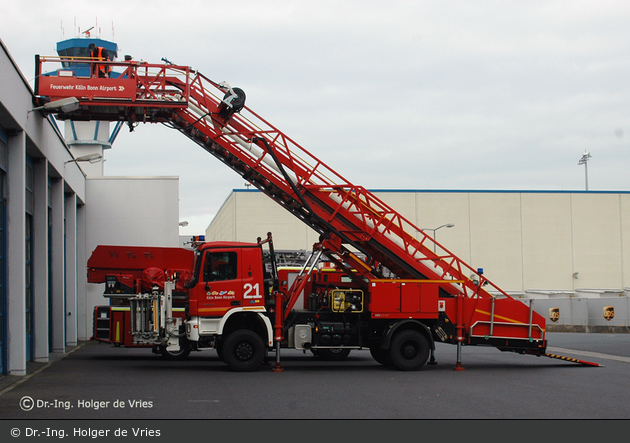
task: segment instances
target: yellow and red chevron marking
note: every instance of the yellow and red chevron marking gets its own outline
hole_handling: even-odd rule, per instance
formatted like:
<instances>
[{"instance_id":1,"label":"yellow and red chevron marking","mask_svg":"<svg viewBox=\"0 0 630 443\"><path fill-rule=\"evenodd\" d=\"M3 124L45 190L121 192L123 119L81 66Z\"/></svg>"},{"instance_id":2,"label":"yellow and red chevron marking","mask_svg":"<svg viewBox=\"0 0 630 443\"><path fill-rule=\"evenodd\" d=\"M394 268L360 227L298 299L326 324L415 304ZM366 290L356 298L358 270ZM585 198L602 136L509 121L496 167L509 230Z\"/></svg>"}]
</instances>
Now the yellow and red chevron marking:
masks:
<instances>
[{"instance_id":1,"label":"yellow and red chevron marking","mask_svg":"<svg viewBox=\"0 0 630 443\"><path fill-rule=\"evenodd\" d=\"M547 357L559 359L576 363L587 365L600 367L604 366L597 363L591 362L586 361L568 357L548 353L544 355Z\"/></svg>"}]
</instances>

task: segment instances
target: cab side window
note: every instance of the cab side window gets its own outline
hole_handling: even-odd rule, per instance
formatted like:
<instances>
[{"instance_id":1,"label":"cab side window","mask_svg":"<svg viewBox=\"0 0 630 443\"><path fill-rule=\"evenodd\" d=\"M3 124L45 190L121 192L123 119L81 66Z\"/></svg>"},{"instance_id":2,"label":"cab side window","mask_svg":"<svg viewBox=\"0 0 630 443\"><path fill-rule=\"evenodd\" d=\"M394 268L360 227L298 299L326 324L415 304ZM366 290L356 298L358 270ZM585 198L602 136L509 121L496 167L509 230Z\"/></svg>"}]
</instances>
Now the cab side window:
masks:
<instances>
[{"instance_id":1,"label":"cab side window","mask_svg":"<svg viewBox=\"0 0 630 443\"><path fill-rule=\"evenodd\" d=\"M203 281L206 282L217 281L232 280L237 278L237 252L206 252L205 261L203 272Z\"/></svg>"}]
</instances>

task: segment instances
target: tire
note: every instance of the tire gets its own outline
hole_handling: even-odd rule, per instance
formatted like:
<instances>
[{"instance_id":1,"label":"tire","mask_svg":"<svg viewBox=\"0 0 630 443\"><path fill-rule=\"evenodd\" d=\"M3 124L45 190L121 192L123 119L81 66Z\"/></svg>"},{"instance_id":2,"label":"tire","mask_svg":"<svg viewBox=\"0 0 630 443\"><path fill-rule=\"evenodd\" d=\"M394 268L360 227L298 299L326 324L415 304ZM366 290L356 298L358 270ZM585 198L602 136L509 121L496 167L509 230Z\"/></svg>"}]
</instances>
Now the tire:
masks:
<instances>
[{"instance_id":1,"label":"tire","mask_svg":"<svg viewBox=\"0 0 630 443\"><path fill-rule=\"evenodd\" d=\"M324 349L316 349L312 350L313 354L318 358L322 360L329 361L342 361L346 359L350 353L351 349L335 348L328 348Z\"/></svg>"},{"instance_id":2,"label":"tire","mask_svg":"<svg viewBox=\"0 0 630 443\"><path fill-rule=\"evenodd\" d=\"M389 364L387 355L388 351L381 348L380 343L375 345L370 346L370 353L374 359L374 360L380 364L387 366Z\"/></svg>"},{"instance_id":3,"label":"tire","mask_svg":"<svg viewBox=\"0 0 630 443\"><path fill-rule=\"evenodd\" d=\"M237 372L250 372L259 369L265 357L265 347L262 338L254 332L249 330L237 330L230 334L224 341L221 352L223 359L230 369Z\"/></svg>"},{"instance_id":4,"label":"tire","mask_svg":"<svg viewBox=\"0 0 630 443\"><path fill-rule=\"evenodd\" d=\"M420 370L424 365L428 359L430 351L429 347L429 343L426 337L419 332L414 330L404 330L397 333L392 339L388 353L388 362L394 367L400 370L407 371L413 371Z\"/></svg>"},{"instance_id":5,"label":"tire","mask_svg":"<svg viewBox=\"0 0 630 443\"><path fill-rule=\"evenodd\" d=\"M191 348L186 343L180 346L179 350L175 351L170 351L164 346L160 347L160 352L162 356L166 359L171 360L185 360L191 352Z\"/></svg>"},{"instance_id":6,"label":"tire","mask_svg":"<svg viewBox=\"0 0 630 443\"><path fill-rule=\"evenodd\" d=\"M219 358L224 362L226 362L225 361L223 353L223 343L224 342L220 341L216 343L215 348L216 351Z\"/></svg>"}]
</instances>

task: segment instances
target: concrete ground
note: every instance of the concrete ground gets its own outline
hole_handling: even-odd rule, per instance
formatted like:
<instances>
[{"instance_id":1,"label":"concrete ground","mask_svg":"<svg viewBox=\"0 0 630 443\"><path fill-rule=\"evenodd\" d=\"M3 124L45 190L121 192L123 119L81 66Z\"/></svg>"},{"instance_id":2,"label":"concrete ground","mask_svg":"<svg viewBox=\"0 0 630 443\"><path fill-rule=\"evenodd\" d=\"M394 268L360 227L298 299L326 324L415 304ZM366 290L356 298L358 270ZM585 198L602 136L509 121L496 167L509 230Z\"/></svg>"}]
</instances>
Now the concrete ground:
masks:
<instances>
[{"instance_id":1,"label":"concrete ground","mask_svg":"<svg viewBox=\"0 0 630 443\"><path fill-rule=\"evenodd\" d=\"M118 348L92 342L84 342L49 363L29 365L29 374L23 377L8 376L0 379L0 425L7 427L13 420L98 420L106 423L110 420L230 420L237 419L260 420L324 420L511 419L629 419L630 377L630 334L548 333L548 352L572 358L598 363L600 367L581 365L571 361L517 354L484 347L463 347L462 357L463 371L454 371L457 347L438 343L436 351L437 363L417 372L404 372L392 370L376 363L367 351L354 351L345 362L323 362L299 351L282 351L283 372L277 373L271 370L275 361L254 373L235 373L229 370L213 351L194 353L185 361L165 361L148 349Z\"/></svg>"}]
</instances>

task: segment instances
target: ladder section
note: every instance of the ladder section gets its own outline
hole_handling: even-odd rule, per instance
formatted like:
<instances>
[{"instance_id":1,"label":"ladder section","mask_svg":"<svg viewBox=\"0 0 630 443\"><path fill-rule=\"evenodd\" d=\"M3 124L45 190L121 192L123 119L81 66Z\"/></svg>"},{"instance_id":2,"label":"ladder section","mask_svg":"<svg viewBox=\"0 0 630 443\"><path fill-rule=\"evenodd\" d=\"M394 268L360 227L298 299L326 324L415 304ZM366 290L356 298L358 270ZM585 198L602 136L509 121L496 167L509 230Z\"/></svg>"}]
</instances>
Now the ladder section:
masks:
<instances>
[{"instance_id":1,"label":"ladder section","mask_svg":"<svg viewBox=\"0 0 630 443\"><path fill-rule=\"evenodd\" d=\"M326 247L335 254L347 252L342 245L349 245L368 256L372 275L378 276L376 265L383 264L399 278L457 281L457 284L445 284L443 290L452 296L462 292L468 297L490 297L484 286L490 284L493 289L508 296L477 272L363 187L354 185L245 105L242 91L223 83L218 83L187 67L131 62L111 62L111 69L121 71L117 78L76 78L60 69L49 75L38 75L36 94L48 97L51 101L74 96L81 104L78 110L60 113L58 118L80 120L121 120L133 125L141 122L167 124L178 130L197 143L324 237ZM63 63L69 61L59 57L38 58L37 73L41 73L43 62Z\"/></svg>"},{"instance_id":2,"label":"ladder section","mask_svg":"<svg viewBox=\"0 0 630 443\"><path fill-rule=\"evenodd\" d=\"M204 77L199 76L192 84L188 108L175 110L174 126L221 160L270 197L328 239L325 246L335 253L342 252L342 244L349 244L389 269L398 277L403 278L458 281L456 285L445 285L443 289L452 296L462 291L468 296L489 296L487 284L495 291L507 295L468 265L363 187L354 185L257 114L247 107L225 119L218 118L219 96L207 94L209 89L203 83ZM378 274L373 268L374 277Z\"/></svg>"}]
</instances>

